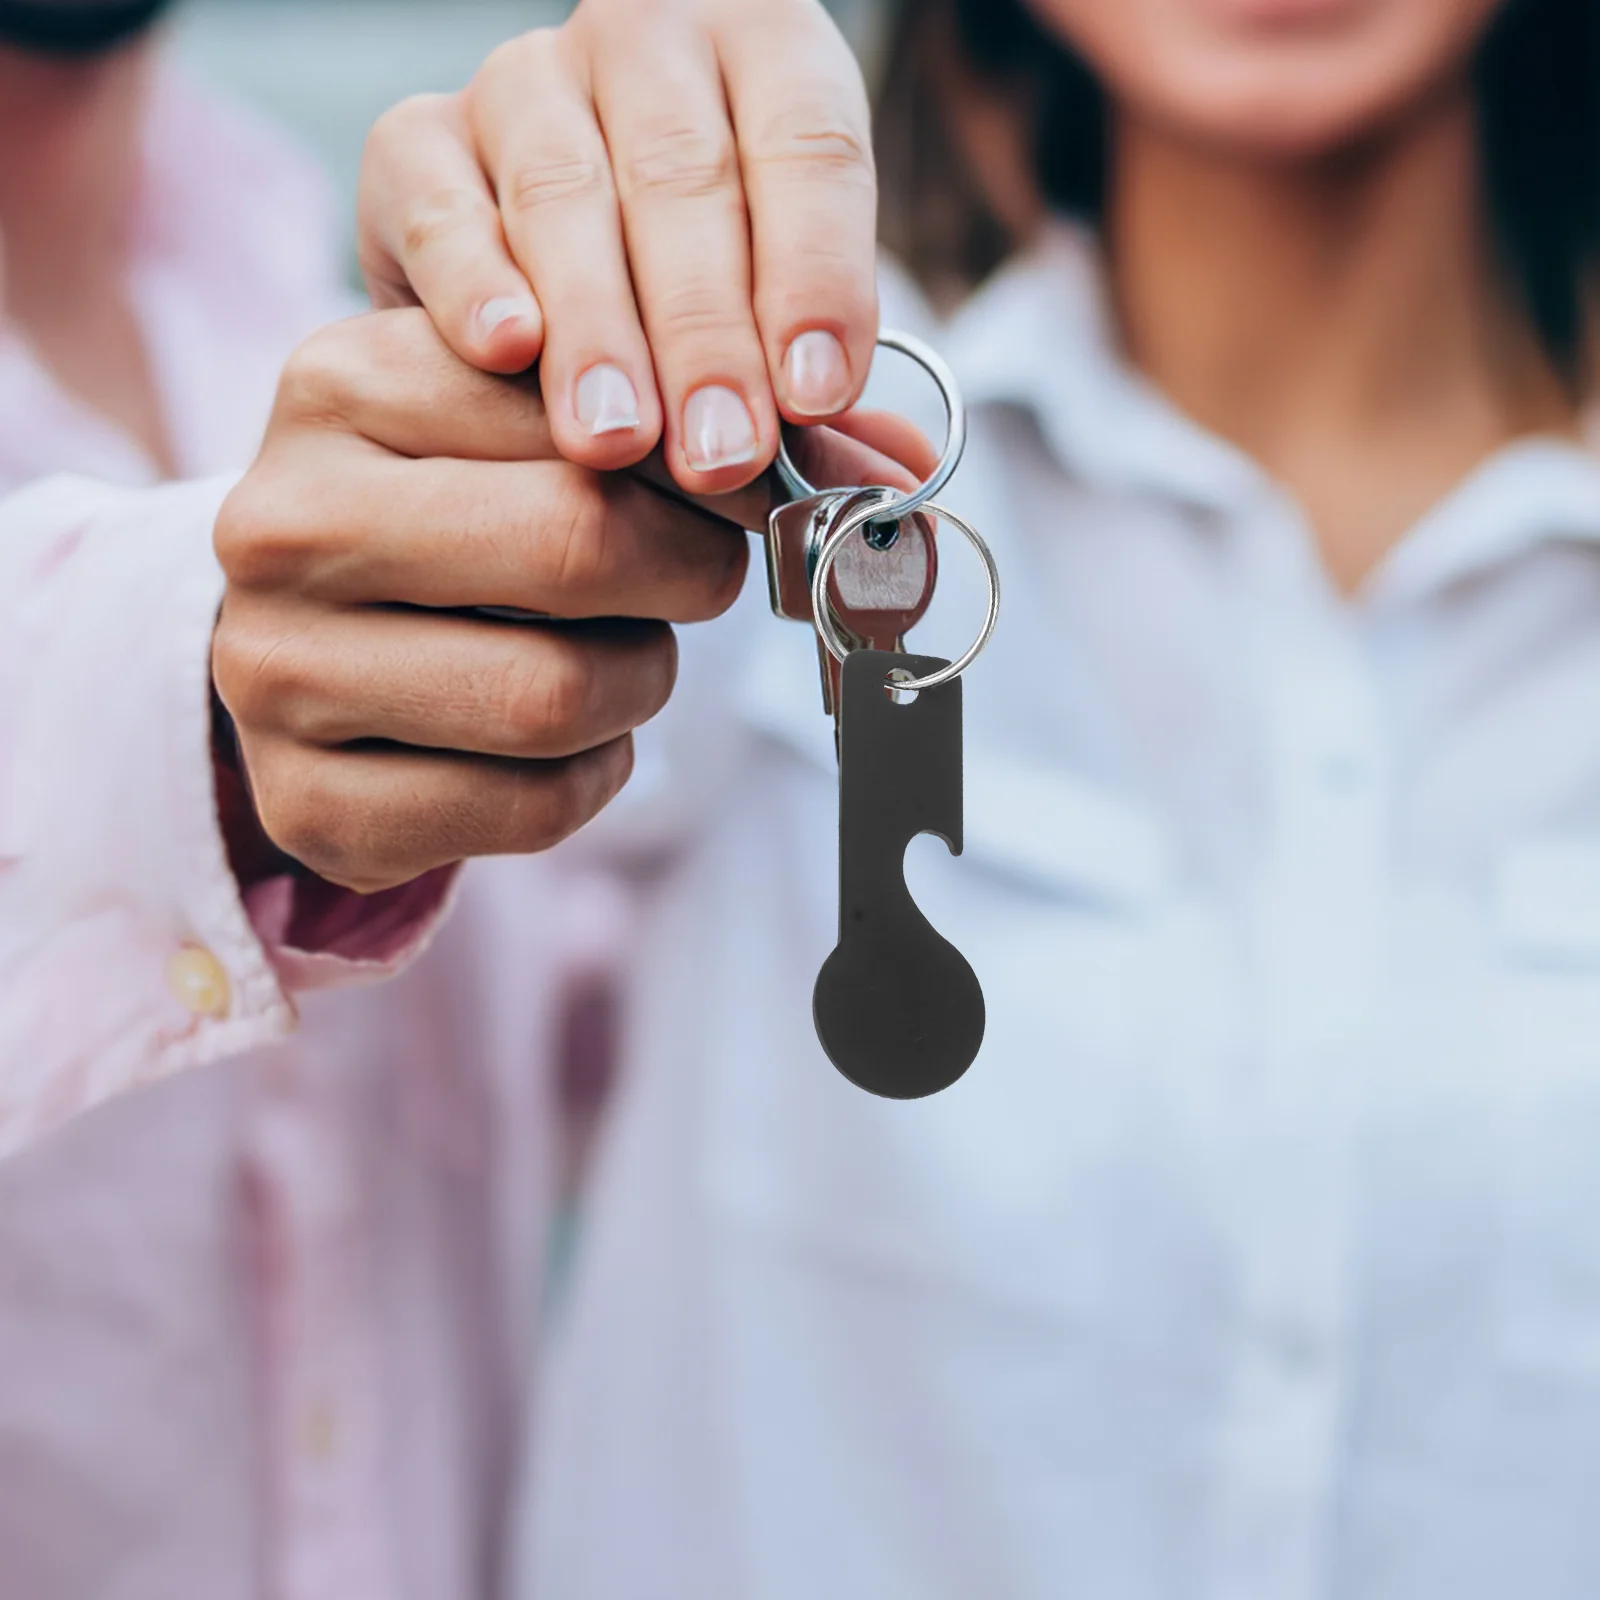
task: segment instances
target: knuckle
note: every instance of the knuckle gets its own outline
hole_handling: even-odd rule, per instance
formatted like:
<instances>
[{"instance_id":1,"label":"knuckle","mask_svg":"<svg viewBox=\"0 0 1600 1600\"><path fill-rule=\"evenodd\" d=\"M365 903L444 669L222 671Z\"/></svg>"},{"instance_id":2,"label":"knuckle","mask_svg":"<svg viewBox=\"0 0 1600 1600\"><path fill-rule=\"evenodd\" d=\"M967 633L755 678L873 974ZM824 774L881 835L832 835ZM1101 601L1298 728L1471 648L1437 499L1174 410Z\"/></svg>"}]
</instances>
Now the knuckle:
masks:
<instances>
[{"instance_id":1,"label":"knuckle","mask_svg":"<svg viewBox=\"0 0 1600 1600\"><path fill-rule=\"evenodd\" d=\"M244 726L263 726L282 703L285 696L299 690L301 675L292 663L286 634L274 633L238 617L237 608L225 607L213 638L213 677L218 693L236 722Z\"/></svg>"},{"instance_id":2,"label":"knuckle","mask_svg":"<svg viewBox=\"0 0 1600 1600\"><path fill-rule=\"evenodd\" d=\"M826 306L829 315L847 330L875 330L878 319L878 295L869 258L828 242L802 237L786 249L782 276L763 283L759 296L759 316L763 326L784 329L813 321L819 306Z\"/></svg>"},{"instance_id":3,"label":"knuckle","mask_svg":"<svg viewBox=\"0 0 1600 1600\"><path fill-rule=\"evenodd\" d=\"M520 852L537 853L553 848L582 826L587 817L580 814L577 797L569 778L570 762L558 768L540 773L517 786L511 809L511 839Z\"/></svg>"},{"instance_id":4,"label":"knuckle","mask_svg":"<svg viewBox=\"0 0 1600 1600\"><path fill-rule=\"evenodd\" d=\"M329 325L301 343L285 362L278 387L278 412L300 421L322 422L345 415L350 409L360 387L357 324L381 320L370 316Z\"/></svg>"},{"instance_id":5,"label":"knuckle","mask_svg":"<svg viewBox=\"0 0 1600 1600\"><path fill-rule=\"evenodd\" d=\"M295 493L259 465L231 493L220 510L214 529L214 547L229 584L245 591L291 587L325 539L311 495Z\"/></svg>"},{"instance_id":6,"label":"knuckle","mask_svg":"<svg viewBox=\"0 0 1600 1600\"><path fill-rule=\"evenodd\" d=\"M561 203L607 196L610 190L610 173L606 164L577 151L552 152L540 161L525 163L513 172L502 193L502 204L509 214L524 217L534 215L547 207Z\"/></svg>"},{"instance_id":7,"label":"knuckle","mask_svg":"<svg viewBox=\"0 0 1600 1600\"><path fill-rule=\"evenodd\" d=\"M499 701L508 747L515 753L536 757L564 744L583 727L593 707L596 687L594 677L580 652L560 648L546 653L532 672L523 661L507 672Z\"/></svg>"},{"instance_id":8,"label":"knuckle","mask_svg":"<svg viewBox=\"0 0 1600 1600\"><path fill-rule=\"evenodd\" d=\"M680 344L702 342L721 346L729 334L745 332L749 326L749 307L739 296L730 294L724 285L698 278L672 285L661 291L651 319L663 334Z\"/></svg>"},{"instance_id":9,"label":"knuckle","mask_svg":"<svg viewBox=\"0 0 1600 1600\"><path fill-rule=\"evenodd\" d=\"M611 569L615 539L608 497L585 477L557 495L541 536L551 569L555 597L575 615L581 613L590 601L604 591Z\"/></svg>"},{"instance_id":10,"label":"knuckle","mask_svg":"<svg viewBox=\"0 0 1600 1600\"><path fill-rule=\"evenodd\" d=\"M587 754L581 774L575 774L576 791L572 804L579 828L589 822L612 802L631 779L635 761L635 741L631 733Z\"/></svg>"},{"instance_id":11,"label":"knuckle","mask_svg":"<svg viewBox=\"0 0 1600 1600\"><path fill-rule=\"evenodd\" d=\"M748 542L730 543L727 547L724 562L714 570L708 589L708 619L714 619L723 615L736 603L743 591L749 563Z\"/></svg>"},{"instance_id":12,"label":"knuckle","mask_svg":"<svg viewBox=\"0 0 1600 1600\"><path fill-rule=\"evenodd\" d=\"M316 749L289 739L271 737L255 741L247 759L258 819L274 846L327 882L366 896L407 883L445 860L458 858L445 845L446 821L402 787L381 791L351 768L347 754Z\"/></svg>"},{"instance_id":13,"label":"knuckle","mask_svg":"<svg viewBox=\"0 0 1600 1600\"><path fill-rule=\"evenodd\" d=\"M821 106L803 106L778 112L756 131L745 158L754 166L804 181L870 186L875 183L875 165L870 140L856 125Z\"/></svg>"},{"instance_id":14,"label":"knuckle","mask_svg":"<svg viewBox=\"0 0 1600 1600\"><path fill-rule=\"evenodd\" d=\"M390 107L375 122L369 135L367 148L369 157L386 157L393 149L406 147L422 132L430 131L450 120L450 109L456 96L440 93L423 93L409 96Z\"/></svg>"},{"instance_id":15,"label":"knuckle","mask_svg":"<svg viewBox=\"0 0 1600 1600\"><path fill-rule=\"evenodd\" d=\"M607 799L614 798L632 778L636 762L636 746L632 734L615 744Z\"/></svg>"},{"instance_id":16,"label":"knuckle","mask_svg":"<svg viewBox=\"0 0 1600 1600\"><path fill-rule=\"evenodd\" d=\"M370 312L342 326L341 375L339 381L347 408L383 397L396 376L416 372L421 363L437 360L445 347L431 314L420 305Z\"/></svg>"},{"instance_id":17,"label":"knuckle","mask_svg":"<svg viewBox=\"0 0 1600 1600\"><path fill-rule=\"evenodd\" d=\"M540 28L526 31L503 42L493 49L480 67L467 92L476 97L481 97L495 85L506 82L525 93L530 72L549 56L552 45L559 30L554 28Z\"/></svg>"},{"instance_id":18,"label":"knuckle","mask_svg":"<svg viewBox=\"0 0 1600 1600\"><path fill-rule=\"evenodd\" d=\"M259 463L224 500L214 524L213 542L217 558L230 585L248 590L272 586L283 570L287 547L300 542L294 535L286 536L275 507L294 504L293 496L284 500L265 486L266 467Z\"/></svg>"},{"instance_id":19,"label":"knuckle","mask_svg":"<svg viewBox=\"0 0 1600 1600\"><path fill-rule=\"evenodd\" d=\"M213 528L213 546L220 566L230 584L237 584L250 577L260 533L256 486L262 468L259 463L227 496L220 507Z\"/></svg>"},{"instance_id":20,"label":"knuckle","mask_svg":"<svg viewBox=\"0 0 1600 1600\"><path fill-rule=\"evenodd\" d=\"M253 640L231 618L229 602L225 600L223 610L212 638L211 653L212 682L217 694L235 723L241 727L254 726L258 709L253 700L257 654Z\"/></svg>"},{"instance_id":21,"label":"knuckle","mask_svg":"<svg viewBox=\"0 0 1600 1600\"><path fill-rule=\"evenodd\" d=\"M581 735L582 731L592 720L598 689L597 676L581 651L561 651L550 658L537 680L533 690L541 728L566 739Z\"/></svg>"},{"instance_id":22,"label":"knuckle","mask_svg":"<svg viewBox=\"0 0 1600 1600\"><path fill-rule=\"evenodd\" d=\"M651 591L650 615L662 619L659 651L667 695L676 684L677 643L668 624L707 622L724 614L742 595L750 561L750 540L742 533L698 521L691 529L674 522L675 534L664 539L646 533L660 525L660 507L649 490L624 480L606 485L614 500L610 513L616 542L621 545L623 528L631 526L640 530L631 536L630 551L640 552L636 562L627 569L636 589Z\"/></svg>"},{"instance_id":23,"label":"knuckle","mask_svg":"<svg viewBox=\"0 0 1600 1600\"><path fill-rule=\"evenodd\" d=\"M564 30L560 25L531 29L502 42L488 55L461 94L460 106L466 125L476 131L481 146L497 148L510 114L549 101L554 79L571 76L561 53Z\"/></svg>"},{"instance_id":24,"label":"knuckle","mask_svg":"<svg viewBox=\"0 0 1600 1600\"><path fill-rule=\"evenodd\" d=\"M625 740L625 755L612 747L592 751L552 766L519 787L512 820L514 837L520 849L535 853L554 848L590 821L617 792L631 768L631 740Z\"/></svg>"},{"instance_id":25,"label":"knuckle","mask_svg":"<svg viewBox=\"0 0 1600 1600\"><path fill-rule=\"evenodd\" d=\"M300 629L280 628L269 635L251 642L248 660L248 674L239 682L248 720L254 724L296 728L310 737L317 737L326 722L326 713L319 714L316 708L322 700L314 662L297 645Z\"/></svg>"},{"instance_id":26,"label":"knuckle","mask_svg":"<svg viewBox=\"0 0 1600 1600\"><path fill-rule=\"evenodd\" d=\"M304 427L350 429L366 409L391 389L397 376L415 372L421 363L437 360L444 346L429 313L419 306L371 311L327 326L302 343L287 360L279 381L275 418Z\"/></svg>"},{"instance_id":27,"label":"knuckle","mask_svg":"<svg viewBox=\"0 0 1600 1600\"><path fill-rule=\"evenodd\" d=\"M653 669L649 684L641 721L646 721L660 713L670 701L676 687L679 669L679 654L677 638L672 628L663 626L652 651L651 661Z\"/></svg>"},{"instance_id":28,"label":"knuckle","mask_svg":"<svg viewBox=\"0 0 1600 1600\"><path fill-rule=\"evenodd\" d=\"M356 887L370 881L370 870L360 860L358 834L341 788L332 775L337 756L290 763L295 770L286 773L265 762L253 771L258 811L263 828L277 848L326 880L344 887Z\"/></svg>"},{"instance_id":29,"label":"knuckle","mask_svg":"<svg viewBox=\"0 0 1600 1600\"><path fill-rule=\"evenodd\" d=\"M374 812L354 802L340 778L340 755L320 754L311 760L293 762L292 796L275 811L257 802L263 828L278 848L327 882L365 896L407 883L432 863L405 859L411 844L404 818L392 818L387 811Z\"/></svg>"},{"instance_id":30,"label":"knuckle","mask_svg":"<svg viewBox=\"0 0 1600 1600\"><path fill-rule=\"evenodd\" d=\"M590 820L607 806L622 790L633 776L636 749L634 737L631 733L592 753L582 801L583 822Z\"/></svg>"},{"instance_id":31,"label":"knuckle","mask_svg":"<svg viewBox=\"0 0 1600 1600\"><path fill-rule=\"evenodd\" d=\"M691 125L669 124L649 130L624 160L623 177L629 195L670 200L687 200L738 196L742 206L738 153L731 139Z\"/></svg>"},{"instance_id":32,"label":"knuckle","mask_svg":"<svg viewBox=\"0 0 1600 1600\"><path fill-rule=\"evenodd\" d=\"M419 258L465 235L483 232L493 226L494 210L486 195L464 186L449 185L429 190L410 201L400 228L400 247L407 258Z\"/></svg>"}]
</instances>

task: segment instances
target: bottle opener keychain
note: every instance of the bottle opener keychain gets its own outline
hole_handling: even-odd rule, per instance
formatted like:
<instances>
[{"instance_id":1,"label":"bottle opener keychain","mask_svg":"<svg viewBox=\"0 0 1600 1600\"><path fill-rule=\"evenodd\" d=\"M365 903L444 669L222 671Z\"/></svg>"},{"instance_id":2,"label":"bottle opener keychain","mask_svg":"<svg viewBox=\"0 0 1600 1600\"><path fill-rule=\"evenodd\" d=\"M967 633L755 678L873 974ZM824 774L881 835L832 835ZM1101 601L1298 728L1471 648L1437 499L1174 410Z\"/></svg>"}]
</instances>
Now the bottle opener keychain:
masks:
<instances>
[{"instance_id":1,"label":"bottle opener keychain","mask_svg":"<svg viewBox=\"0 0 1600 1600\"><path fill-rule=\"evenodd\" d=\"M840 774L840 935L815 984L813 1011L819 1039L834 1065L857 1086L887 1098L916 1099L947 1089L966 1072L981 1048L986 1018L981 985L969 963L923 916L904 881L904 851L915 836L932 832L956 855L963 849L963 711L961 677L987 646L999 614L999 577L994 558L976 529L933 501L958 466L965 447L965 410L951 371L935 353L908 335L884 332L878 344L908 356L928 371L940 389L949 420L949 437L934 476L909 495L884 487L817 490L799 472L784 445L777 468L794 501L772 513L766 542L772 606L779 617L813 624L818 637L824 708L835 717ZM934 523L948 524L969 540L984 564L988 590L987 616L975 644L955 662L906 653L904 636L930 606L938 577Z\"/></svg>"}]
</instances>

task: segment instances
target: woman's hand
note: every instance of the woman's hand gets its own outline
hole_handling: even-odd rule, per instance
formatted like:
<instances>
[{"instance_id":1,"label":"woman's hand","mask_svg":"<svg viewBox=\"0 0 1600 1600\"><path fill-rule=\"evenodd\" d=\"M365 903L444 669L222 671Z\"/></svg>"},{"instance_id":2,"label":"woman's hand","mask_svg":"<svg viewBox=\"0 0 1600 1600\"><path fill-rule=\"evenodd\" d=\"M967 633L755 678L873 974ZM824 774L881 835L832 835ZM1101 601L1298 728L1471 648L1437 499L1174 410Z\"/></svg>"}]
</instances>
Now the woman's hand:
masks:
<instances>
[{"instance_id":1,"label":"woman's hand","mask_svg":"<svg viewBox=\"0 0 1600 1600\"><path fill-rule=\"evenodd\" d=\"M673 686L677 651L669 623L714 618L739 594L749 555L744 525L765 517L767 494L759 485L703 508L666 497L629 474L603 474L561 458L534 383L481 373L456 357L421 309L366 315L317 334L288 365L261 456L222 509L216 543L229 583L214 642L213 680L235 724L261 826L276 847L330 881L369 893L471 856L538 851L557 842L602 809L631 772L631 731L662 708ZM848 422L856 438L819 429L813 464L832 481L913 483L928 449L907 425L863 415ZM546 613L560 622L519 624L471 614L482 606ZM911 464L909 473L863 441L872 441Z\"/></svg>"},{"instance_id":2,"label":"woman's hand","mask_svg":"<svg viewBox=\"0 0 1600 1600\"><path fill-rule=\"evenodd\" d=\"M455 352L487 372L522 372L538 360L551 442L566 459L602 470L637 464L663 439L671 474L690 493L715 494L750 482L776 453L779 416L800 423L835 417L856 402L870 367L876 334L876 194L866 96L853 56L817 0L584 0L564 27L530 33L499 49L463 94L407 101L379 123L367 152L361 210L363 263L378 306L424 305Z\"/></svg>"}]
</instances>

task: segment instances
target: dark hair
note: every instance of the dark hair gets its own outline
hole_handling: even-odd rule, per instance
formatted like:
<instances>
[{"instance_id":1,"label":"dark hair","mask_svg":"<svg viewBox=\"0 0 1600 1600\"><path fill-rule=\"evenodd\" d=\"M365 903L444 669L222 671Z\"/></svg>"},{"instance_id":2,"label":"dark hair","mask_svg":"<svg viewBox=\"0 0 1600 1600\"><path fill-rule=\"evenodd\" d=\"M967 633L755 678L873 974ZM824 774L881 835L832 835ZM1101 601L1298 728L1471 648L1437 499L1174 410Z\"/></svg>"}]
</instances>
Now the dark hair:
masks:
<instances>
[{"instance_id":1,"label":"dark hair","mask_svg":"<svg viewBox=\"0 0 1600 1600\"><path fill-rule=\"evenodd\" d=\"M1105 201L1109 130L1106 96L1084 61L1032 19L1022 0L899 0L878 104L878 134L886 241L925 282L972 286L988 274L1019 242L1000 219L940 110L949 102L951 64L958 59L979 84L1014 101L1039 198L1054 210L1098 221ZM1588 314L1600 259L1600 0L1509 0L1487 31L1475 64L1484 164L1492 218L1505 266L1545 346L1565 377L1577 384L1585 368Z\"/></svg>"}]
</instances>

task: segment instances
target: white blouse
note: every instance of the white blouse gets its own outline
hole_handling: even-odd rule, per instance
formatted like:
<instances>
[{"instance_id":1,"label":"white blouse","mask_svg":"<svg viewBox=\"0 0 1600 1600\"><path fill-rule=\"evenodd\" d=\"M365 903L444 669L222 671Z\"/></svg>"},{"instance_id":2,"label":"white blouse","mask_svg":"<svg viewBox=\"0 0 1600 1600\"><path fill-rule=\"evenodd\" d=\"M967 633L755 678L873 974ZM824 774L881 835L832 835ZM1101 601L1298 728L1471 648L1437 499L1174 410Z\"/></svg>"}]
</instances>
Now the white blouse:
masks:
<instances>
[{"instance_id":1,"label":"white blouse","mask_svg":"<svg viewBox=\"0 0 1600 1600\"><path fill-rule=\"evenodd\" d=\"M955 1089L915 1105L872 1100L833 1071L812 1036L810 987L836 936L836 770L808 632L768 618L758 575L737 618L694 634L675 706L644 735L634 788L566 853L603 871L626 862L641 901L627 977L626 1073L538 1410L520 1593L543 1600L1475 1600L1593 1600L1600 1578L1600 459L1575 445L1533 438L1502 451L1415 528L1352 601L1332 589L1301 513L1250 461L1190 423L1117 363L1088 245L1062 227L940 329L903 296L884 315L939 340L975 409L972 444L949 501L991 537L1006 585L1000 633L966 680L967 851L920 839L907 860L916 898L982 976L990 1016L984 1053ZM939 600L915 647L954 655L982 614L977 565L952 543Z\"/></svg>"}]
</instances>

